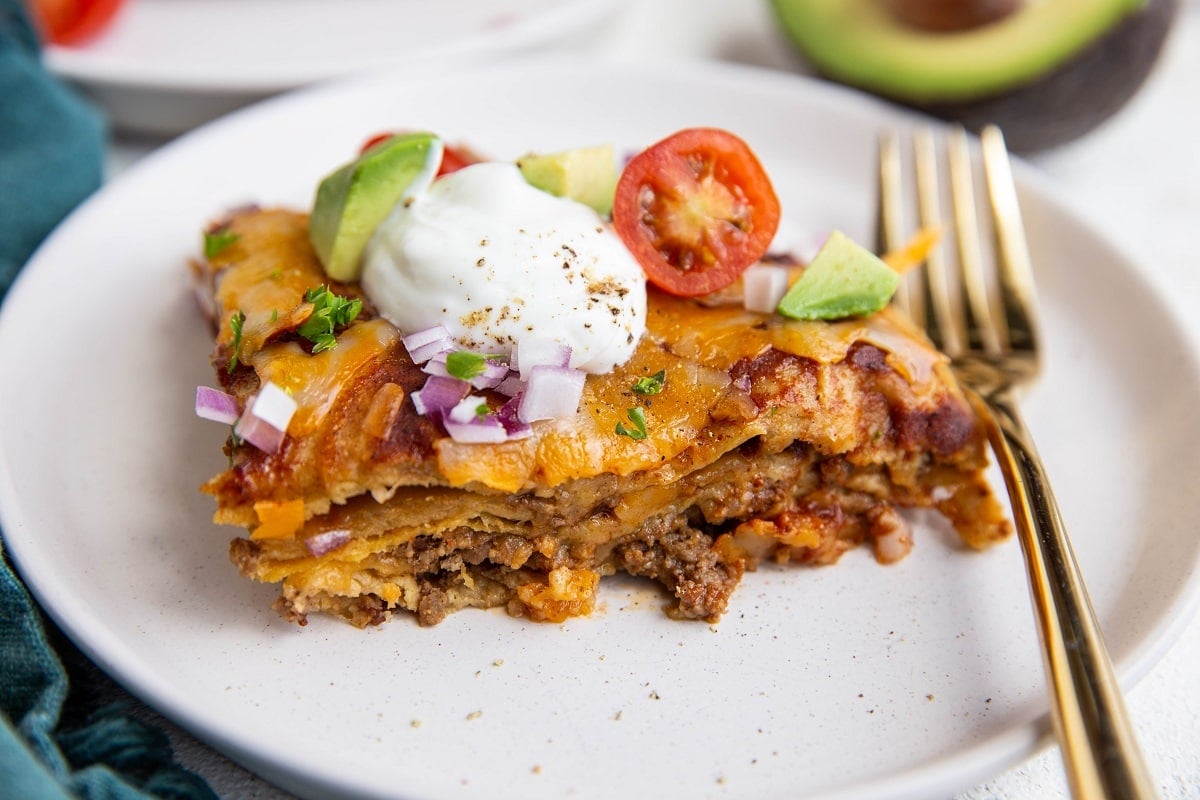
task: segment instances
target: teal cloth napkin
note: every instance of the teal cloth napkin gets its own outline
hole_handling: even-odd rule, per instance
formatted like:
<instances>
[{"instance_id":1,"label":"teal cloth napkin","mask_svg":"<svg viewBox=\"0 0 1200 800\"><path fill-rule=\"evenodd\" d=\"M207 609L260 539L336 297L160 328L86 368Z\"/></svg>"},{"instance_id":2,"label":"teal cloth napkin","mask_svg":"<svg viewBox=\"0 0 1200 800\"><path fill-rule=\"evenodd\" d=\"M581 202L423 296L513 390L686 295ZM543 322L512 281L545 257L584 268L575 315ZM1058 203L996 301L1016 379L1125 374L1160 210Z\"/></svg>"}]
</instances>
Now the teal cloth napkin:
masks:
<instances>
[{"instance_id":1,"label":"teal cloth napkin","mask_svg":"<svg viewBox=\"0 0 1200 800\"><path fill-rule=\"evenodd\" d=\"M176 765L167 735L131 715L132 705L97 699L122 695L40 612L5 557L0 559L0 797L27 800L142 800L149 797L176 800L215 800L216 796L202 779ZM38 37L18 0L0 0L0 301L20 269L51 229L101 184L106 133L102 117L49 74L40 62ZM106 682L108 691L95 690Z\"/></svg>"},{"instance_id":2,"label":"teal cloth napkin","mask_svg":"<svg viewBox=\"0 0 1200 800\"><path fill-rule=\"evenodd\" d=\"M0 0L0 299L25 261L52 228L101 183L105 134L101 117L78 99L40 65L38 39L18 0Z\"/></svg>"}]
</instances>

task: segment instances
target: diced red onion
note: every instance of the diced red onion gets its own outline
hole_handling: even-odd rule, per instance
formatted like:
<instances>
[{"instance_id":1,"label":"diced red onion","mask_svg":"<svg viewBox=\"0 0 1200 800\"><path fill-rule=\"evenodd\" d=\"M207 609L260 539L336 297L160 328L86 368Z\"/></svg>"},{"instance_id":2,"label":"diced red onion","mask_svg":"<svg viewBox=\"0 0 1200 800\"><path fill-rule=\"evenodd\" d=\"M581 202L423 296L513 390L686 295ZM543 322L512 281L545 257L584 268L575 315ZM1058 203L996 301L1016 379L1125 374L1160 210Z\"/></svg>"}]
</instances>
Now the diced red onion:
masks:
<instances>
[{"instance_id":1,"label":"diced red onion","mask_svg":"<svg viewBox=\"0 0 1200 800\"><path fill-rule=\"evenodd\" d=\"M521 399L519 395L512 397L493 414L504 427L510 440L524 438L532 435L532 427L519 419L518 414Z\"/></svg>"},{"instance_id":2,"label":"diced red onion","mask_svg":"<svg viewBox=\"0 0 1200 800\"><path fill-rule=\"evenodd\" d=\"M521 422L528 423L539 420L569 417L577 412L586 376L583 371L561 366L537 365L529 370L526 391L522 394L518 409L518 418Z\"/></svg>"},{"instance_id":3,"label":"diced red onion","mask_svg":"<svg viewBox=\"0 0 1200 800\"><path fill-rule=\"evenodd\" d=\"M252 410L253 416L282 432L286 432L288 426L298 407L296 401L284 390L273 382L267 382L261 388L257 396L252 403L248 404Z\"/></svg>"},{"instance_id":4,"label":"diced red onion","mask_svg":"<svg viewBox=\"0 0 1200 800\"><path fill-rule=\"evenodd\" d=\"M482 373L470 379L471 385L478 389L487 389L496 387L510 375L509 365L503 361L497 359L487 358L484 363Z\"/></svg>"},{"instance_id":5,"label":"diced red onion","mask_svg":"<svg viewBox=\"0 0 1200 800\"><path fill-rule=\"evenodd\" d=\"M414 332L403 337L402 341L414 363L420 364L440 353L444 353L454 349L455 344L448 330L442 325L436 325L432 327Z\"/></svg>"},{"instance_id":6,"label":"diced red onion","mask_svg":"<svg viewBox=\"0 0 1200 800\"><path fill-rule=\"evenodd\" d=\"M514 397L522 393L526 387L526 383L515 373L510 373L494 388L497 392L509 397Z\"/></svg>"},{"instance_id":7,"label":"diced red onion","mask_svg":"<svg viewBox=\"0 0 1200 800\"><path fill-rule=\"evenodd\" d=\"M450 375L446 366L447 356L457 347L443 326L435 326L403 338L412 358L430 376L421 390L411 394L417 413L436 419L456 442L494 443L531 436L530 421L570 416L576 414L586 374L569 367L572 349L552 339L523 338L511 355L511 363L491 358L485 360L482 372L467 382ZM470 394L471 388L492 389L511 398L499 411L479 415L479 407L486 400ZM519 356L523 365L521 375L516 374Z\"/></svg>"},{"instance_id":8,"label":"diced red onion","mask_svg":"<svg viewBox=\"0 0 1200 800\"><path fill-rule=\"evenodd\" d=\"M346 529L336 529L319 533L306 539L304 543L306 548L313 557L320 557L345 545L351 539L351 531Z\"/></svg>"},{"instance_id":9,"label":"diced red onion","mask_svg":"<svg viewBox=\"0 0 1200 800\"><path fill-rule=\"evenodd\" d=\"M773 313L788 289L788 271L785 267L766 264L755 264L746 269L742 276L744 293L744 305L747 310L762 313Z\"/></svg>"},{"instance_id":10,"label":"diced red onion","mask_svg":"<svg viewBox=\"0 0 1200 800\"><path fill-rule=\"evenodd\" d=\"M448 352L444 352L435 355L426 361L421 367L422 371L430 375L434 375L444 377L452 377L449 372L446 365Z\"/></svg>"},{"instance_id":11,"label":"diced red onion","mask_svg":"<svg viewBox=\"0 0 1200 800\"><path fill-rule=\"evenodd\" d=\"M196 386L195 413L202 418L231 425L240 417L236 399L231 395L222 391L206 386Z\"/></svg>"},{"instance_id":12,"label":"diced red onion","mask_svg":"<svg viewBox=\"0 0 1200 800\"><path fill-rule=\"evenodd\" d=\"M250 397L241 416L234 425L234 431L237 436L265 452L272 453L278 452L284 439L289 424L297 409L296 401L276 384L269 382L263 385L258 394Z\"/></svg>"},{"instance_id":13,"label":"diced red onion","mask_svg":"<svg viewBox=\"0 0 1200 800\"><path fill-rule=\"evenodd\" d=\"M486 402L483 398L473 395L468 395L448 411L445 416L445 420L461 423L469 423L481 418L478 410L480 405L484 405L486 412Z\"/></svg>"},{"instance_id":14,"label":"diced red onion","mask_svg":"<svg viewBox=\"0 0 1200 800\"><path fill-rule=\"evenodd\" d=\"M531 336L523 338L519 341L513 353L513 368L519 370L522 379L528 380L532 369L539 366L569 367L572 353L572 349L556 340Z\"/></svg>"},{"instance_id":15,"label":"diced red onion","mask_svg":"<svg viewBox=\"0 0 1200 800\"><path fill-rule=\"evenodd\" d=\"M470 384L465 381L449 377L433 375L428 378L422 388L413 394L413 400L418 412L423 415L442 416L466 397L470 390Z\"/></svg>"},{"instance_id":16,"label":"diced red onion","mask_svg":"<svg viewBox=\"0 0 1200 800\"><path fill-rule=\"evenodd\" d=\"M406 348L410 350L422 347L434 342L451 339L448 329L443 325L438 324L424 329L412 332L402 337L402 340Z\"/></svg>"},{"instance_id":17,"label":"diced red onion","mask_svg":"<svg viewBox=\"0 0 1200 800\"><path fill-rule=\"evenodd\" d=\"M442 422L448 434L457 442L470 443L499 443L505 441L509 438L508 433L500 420L492 415L485 417L477 417L471 422L457 422L447 418Z\"/></svg>"},{"instance_id":18,"label":"diced red onion","mask_svg":"<svg viewBox=\"0 0 1200 800\"><path fill-rule=\"evenodd\" d=\"M255 398L251 397L244 412L234 426L234 431L237 436L261 450L270 453L278 452L285 436L285 432L273 426L255 415L253 409Z\"/></svg>"}]
</instances>

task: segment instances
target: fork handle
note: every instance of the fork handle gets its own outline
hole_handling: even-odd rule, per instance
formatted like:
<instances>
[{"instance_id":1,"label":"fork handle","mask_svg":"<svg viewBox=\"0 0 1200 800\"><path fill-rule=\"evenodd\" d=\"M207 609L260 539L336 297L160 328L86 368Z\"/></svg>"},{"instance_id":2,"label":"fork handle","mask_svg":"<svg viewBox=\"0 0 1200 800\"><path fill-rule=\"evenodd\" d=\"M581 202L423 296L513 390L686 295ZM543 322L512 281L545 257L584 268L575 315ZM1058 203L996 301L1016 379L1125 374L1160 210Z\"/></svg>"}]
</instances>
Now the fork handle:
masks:
<instances>
[{"instance_id":1,"label":"fork handle","mask_svg":"<svg viewBox=\"0 0 1200 800\"><path fill-rule=\"evenodd\" d=\"M1025 560L1052 702L1052 715L1073 798L1154 798L1158 796L1136 739L1121 692L1059 510L1040 459L1010 389L983 397L969 390L970 399L983 420L1006 483L1013 510L1015 526Z\"/></svg>"}]
</instances>

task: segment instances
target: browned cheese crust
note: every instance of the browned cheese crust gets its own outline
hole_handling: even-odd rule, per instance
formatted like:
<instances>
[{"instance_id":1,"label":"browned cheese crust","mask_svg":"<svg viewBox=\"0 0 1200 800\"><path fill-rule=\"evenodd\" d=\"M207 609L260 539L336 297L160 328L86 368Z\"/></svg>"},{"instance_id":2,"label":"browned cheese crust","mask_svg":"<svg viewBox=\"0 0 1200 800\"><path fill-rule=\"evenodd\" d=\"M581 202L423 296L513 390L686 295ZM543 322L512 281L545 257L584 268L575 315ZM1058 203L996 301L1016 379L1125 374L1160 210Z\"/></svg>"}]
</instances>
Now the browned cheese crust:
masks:
<instances>
[{"instance_id":1,"label":"browned cheese crust","mask_svg":"<svg viewBox=\"0 0 1200 800\"><path fill-rule=\"evenodd\" d=\"M331 350L315 355L295 331L311 311L304 291L328 282L308 244L304 214L246 209L221 222L239 238L210 261L194 265L215 322L214 366L222 385L243 403L268 379L290 391L300 406L276 454L227 443L231 466L202 487L217 500L216 522L246 527L249 535L232 541L230 557L246 577L282 585L277 609L302 625L313 611L334 614L362 627L406 610L428 625L463 607L500 607L536 620L558 621L593 610L600 577L622 572L655 580L669 593L673 617L716 621L744 573L762 562L828 564L865 541L885 563L904 557L912 540L899 508L937 508L972 548L983 548L1008 536L1009 526L986 481L984 436L944 362L907 320L889 310L862 321L798 322L649 292L648 332L630 361L609 375L589 375L577 417L534 424L534 436L497 444L457 444L414 408L410 397L426 377L410 360L396 330L367 307ZM632 406L644 408L650 435L641 441L615 434ZM265 523L272 513L303 507L303 525L283 535ZM667 376L662 393L644 398L630 389L637 378L661 372ZM332 551L313 556L315 536L345 530L349 539ZM246 316L235 362L229 319L238 312ZM337 293L357 295L355 286L334 286Z\"/></svg>"}]
</instances>

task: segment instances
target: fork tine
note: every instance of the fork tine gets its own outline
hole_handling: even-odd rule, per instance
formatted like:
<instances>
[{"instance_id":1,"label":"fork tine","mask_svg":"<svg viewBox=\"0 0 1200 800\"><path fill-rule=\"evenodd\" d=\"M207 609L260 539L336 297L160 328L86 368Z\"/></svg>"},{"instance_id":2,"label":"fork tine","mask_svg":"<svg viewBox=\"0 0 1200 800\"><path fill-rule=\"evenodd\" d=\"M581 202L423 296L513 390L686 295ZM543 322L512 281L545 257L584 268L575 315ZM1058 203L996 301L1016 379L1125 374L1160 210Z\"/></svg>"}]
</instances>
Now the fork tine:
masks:
<instances>
[{"instance_id":1,"label":"fork tine","mask_svg":"<svg viewBox=\"0 0 1200 800\"><path fill-rule=\"evenodd\" d=\"M932 342L952 358L961 354L964 341L960 317L952 300L948 261L944 249L936 246L928 255L919 273L925 277L922 283L923 299L929 312L924 324ZM939 228L944 226L937 156L933 133L930 128L923 127L914 132L913 141L914 163L919 222L922 228Z\"/></svg>"},{"instance_id":2,"label":"fork tine","mask_svg":"<svg viewBox=\"0 0 1200 800\"><path fill-rule=\"evenodd\" d=\"M895 130L887 129L880 133L878 148L878 174L876 250L881 254L901 248L904 243L904 236L901 161L898 136ZM894 303L924 328L923 308L917 304L908 280L902 278L893 299Z\"/></svg>"},{"instance_id":3,"label":"fork tine","mask_svg":"<svg viewBox=\"0 0 1200 800\"><path fill-rule=\"evenodd\" d=\"M989 126L981 132L981 138L985 176L996 241L998 283L1004 311L1003 318L1008 331L1008 345L1013 350L1036 356L1038 352L1038 337L1032 267L1008 157L1002 133L998 127Z\"/></svg>"},{"instance_id":4,"label":"fork tine","mask_svg":"<svg viewBox=\"0 0 1200 800\"><path fill-rule=\"evenodd\" d=\"M997 321L1002 324L1002 317L990 302L984 268L983 252L978 232L979 221L975 200L973 172L965 129L956 125L947 135L946 146L961 277L967 345L973 349L981 349L989 355L999 355L1002 350L1001 341L1007 339L1006 331L998 332Z\"/></svg>"}]
</instances>

